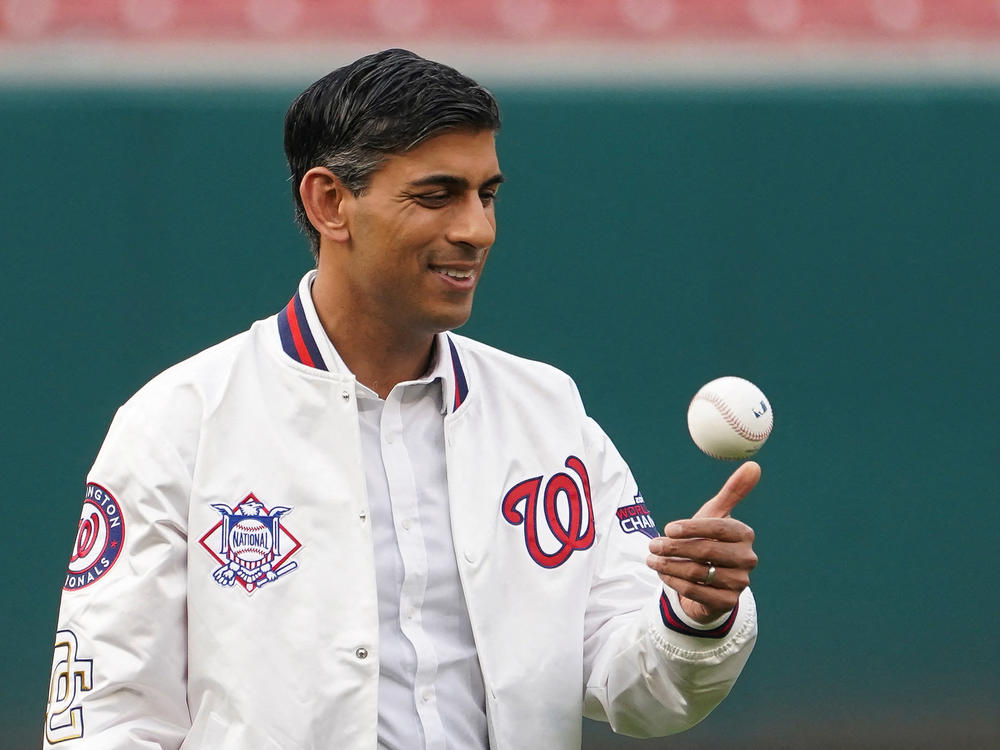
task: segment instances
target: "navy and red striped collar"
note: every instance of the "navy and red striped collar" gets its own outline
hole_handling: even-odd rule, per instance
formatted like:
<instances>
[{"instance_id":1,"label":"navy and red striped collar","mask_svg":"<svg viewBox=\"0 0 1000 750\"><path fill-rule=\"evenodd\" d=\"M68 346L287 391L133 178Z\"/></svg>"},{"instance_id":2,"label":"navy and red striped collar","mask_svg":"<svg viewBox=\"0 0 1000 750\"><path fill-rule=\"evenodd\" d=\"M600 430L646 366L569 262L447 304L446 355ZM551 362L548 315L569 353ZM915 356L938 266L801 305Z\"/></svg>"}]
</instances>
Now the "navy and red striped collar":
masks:
<instances>
[{"instance_id":1,"label":"navy and red striped collar","mask_svg":"<svg viewBox=\"0 0 1000 750\"><path fill-rule=\"evenodd\" d=\"M443 337L447 339L450 350L453 372L453 379L454 385L452 397L453 404L452 411L456 411L460 405L464 402L468 395L469 388L464 370L454 342L451 336L443 333Z\"/></svg>"},{"instance_id":2,"label":"navy and red striped collar","mask_svg":"<svg viewBox=\"0 0 1000 750\"><path fill-rule=\"evenodd\" d=\"M299 291L298 290L278 316L278 328L283 350L294 360L301 363L324 371L328 370L309 325Z\"/></svg>"},{"instance_id":3,"label":"navy and red striped collar","mask_svg":"<svg viewBox=\"0 0 1000 750\"><path fill-rule=\"evenodd\" d=\"M313 272L305 278L295 294L277 316L278 333L283 351L295 362L323 371L331 371L320 350L328 347L328 353L337 356L332 344L316 321L310 321L316 316L309 296ZM469 390L467 378L457 349L452 337L442 333L438 339L438 356L445 356L443 341L447 340L448 347L447 354L451 360L451 376L445 375L450 411L456 411L467 398ZM317 335L321 337L321 344L317 339Z\"/></svg>"}]
</instances>

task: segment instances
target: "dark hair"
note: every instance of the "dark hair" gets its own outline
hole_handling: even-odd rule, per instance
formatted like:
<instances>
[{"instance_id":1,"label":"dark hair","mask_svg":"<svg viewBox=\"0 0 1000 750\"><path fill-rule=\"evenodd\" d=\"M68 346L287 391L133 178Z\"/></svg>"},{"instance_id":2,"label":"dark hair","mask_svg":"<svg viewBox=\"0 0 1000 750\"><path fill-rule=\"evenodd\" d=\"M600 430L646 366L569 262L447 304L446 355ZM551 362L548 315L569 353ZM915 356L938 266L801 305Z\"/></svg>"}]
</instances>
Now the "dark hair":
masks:
<instances>
[{"instance_id":1,"label":"dark hair","mask_svg":"<svg viewBox=\"0 0 1000 750\"><path fill-rule=\"evenodd\" d=\"M500 126L499 106L492 94L474 81L448 66L425 59L407 50L389 49L357 60L333 71L310 86L293 101L285 117L284 147L291 175L296 221L309 240L312 252L318 259L319 235L306 216L299 192L299 185L306 172L316 166L328 167L355 196L363 193L386 156L406 152L431 137L453 129L498 130Z\"/></svg>"}]
</instances>

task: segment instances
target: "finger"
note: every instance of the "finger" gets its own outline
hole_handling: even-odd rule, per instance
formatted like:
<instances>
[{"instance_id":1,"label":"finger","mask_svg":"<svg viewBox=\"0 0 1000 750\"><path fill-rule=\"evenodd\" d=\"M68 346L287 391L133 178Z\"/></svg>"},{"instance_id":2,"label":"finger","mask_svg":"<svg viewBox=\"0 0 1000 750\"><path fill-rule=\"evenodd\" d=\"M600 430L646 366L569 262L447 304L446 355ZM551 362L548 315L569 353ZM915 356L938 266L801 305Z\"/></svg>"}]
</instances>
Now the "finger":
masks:
<instances>
[{"instance_id":1,"label":"finger","mask_svg":"<svg viewBox=\"0 0 1000 750\"><path fill-rule=\"evenodd\" d=\"M694 514L693 518L724 518L729 516L732 510L757 484L761 475L761 467L756 462L748 461L740 466L728 479L718 493L708 501Z\"/></svg>"},{"instance_id":2,"label":"finger","mask_svg":"<svg viewBox=\"0 0 1000 750\"><path fill-rule=\"evenodd\" d=\"M743 522L730 518L704 518L700 519L687 519L670 523L664 528L665 536L673 539L696 538L705 538L728 542L753 541L755 536L752 528Z\"/></svg>"},{"instance_id":3,"label":"finger","mask_svg":"<svg viewBox=\"0 0 1000 750\"><path fill-rule=\"evenodd\" d=\"M702 564L711 562L718 566L747 570L753 570L757 565L759 559L749 543L727 543L704 539L679 540L660 538L649 543L650 553L666 558L684 559Z\"/></svg>"},{"instance_id":4,"label":"finger","mask_svg":"<svg viewBox=\"0 0 1000 750\"><path fill-rule=\"evenodd\" d=\"M656 571L661 577L666 576L672 578L682 579L690 583L702 586L710 586L721 589L735 591L741 591L749 586L749 571L724 567L715 565L715 571L711 581L706 583L711 567L704 563L687 560L660 557L652 554L647 560L647 566Z\"/></svg>"}]
</instances>

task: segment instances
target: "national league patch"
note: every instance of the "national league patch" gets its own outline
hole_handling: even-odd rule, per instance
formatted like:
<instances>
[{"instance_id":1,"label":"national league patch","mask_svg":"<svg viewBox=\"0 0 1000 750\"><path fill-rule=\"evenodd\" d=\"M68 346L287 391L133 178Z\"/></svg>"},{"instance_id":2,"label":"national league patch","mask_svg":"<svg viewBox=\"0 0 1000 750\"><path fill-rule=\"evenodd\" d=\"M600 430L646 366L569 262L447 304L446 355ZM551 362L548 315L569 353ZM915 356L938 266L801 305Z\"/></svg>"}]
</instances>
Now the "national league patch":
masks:
<instances>
[{"instance_id":1,"label":"national league patch","mask_svg":"<svg viewBox=\"0 0 1000 750\"><path fill-rule=\"evenodd\" d=\"M212 507L221 515L221 519L200 540L201 545L221 565L212 574L216 582L225 587L239 585L249 594L291 572L297 568L298 563L290 559L302 545L282 524L282 517L291 512L291 507L276 506L269 509L251 493L233 508L221 503L213 503Z\"/></svg>"}]
</instances>

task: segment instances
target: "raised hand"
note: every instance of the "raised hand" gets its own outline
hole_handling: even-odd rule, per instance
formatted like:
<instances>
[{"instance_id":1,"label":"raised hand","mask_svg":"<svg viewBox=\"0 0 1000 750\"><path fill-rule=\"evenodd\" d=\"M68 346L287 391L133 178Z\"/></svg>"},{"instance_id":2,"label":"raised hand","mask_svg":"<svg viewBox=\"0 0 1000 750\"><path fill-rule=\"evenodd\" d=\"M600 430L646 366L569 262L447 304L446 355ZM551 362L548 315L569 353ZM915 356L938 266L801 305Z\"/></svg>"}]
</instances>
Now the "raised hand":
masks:
<instances>
[{"instance_id":1,"label":"raised hand","mask_svg":"<svg viewBox=\"0 0 1000 750\"><path fill-rule=\"evenodd\" d=\"M709 500L690 518L671 522L665 526L665 536L650 541L647 565L659 574L664 583L679 593L681 605L687 615L700 622L709 622L734 609L742 591L749 585L749 575L759 562L753 549L754 531L749 526L731 517L732 510L756 485L761 475L761 468L757 463L750 461L741 465L729 478L717 494Z\"/></svg>"}]
</instances>

